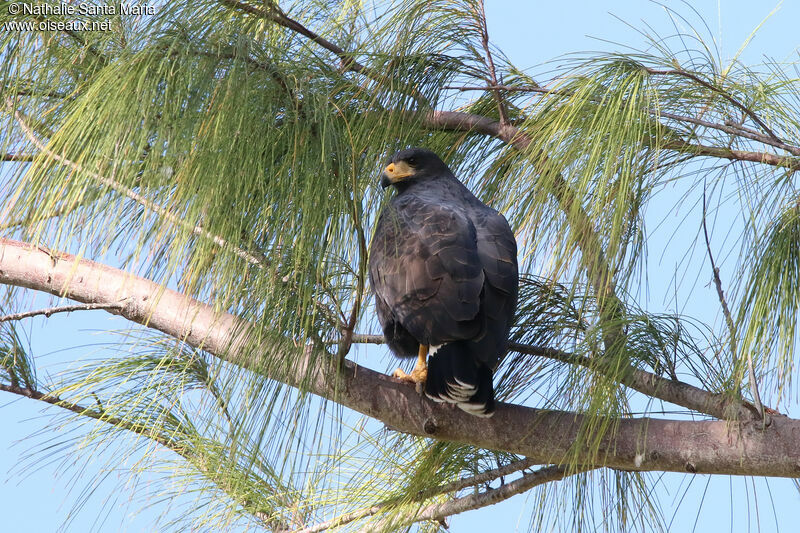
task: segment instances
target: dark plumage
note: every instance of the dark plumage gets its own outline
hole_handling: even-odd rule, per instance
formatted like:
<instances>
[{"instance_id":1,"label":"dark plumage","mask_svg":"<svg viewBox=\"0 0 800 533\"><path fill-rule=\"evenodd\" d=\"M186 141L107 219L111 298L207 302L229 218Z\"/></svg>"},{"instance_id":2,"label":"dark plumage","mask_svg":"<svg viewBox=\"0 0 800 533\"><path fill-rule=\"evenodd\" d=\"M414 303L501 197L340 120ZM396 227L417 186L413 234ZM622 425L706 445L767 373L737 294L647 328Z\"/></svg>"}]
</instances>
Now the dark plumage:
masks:
<instances>
[{"instance_id":1,"label":"dark plumage","mask_svg":"<svg viewBox=\"0 0 800 533\"><path fill-rule=\"evenodd\" d=\"M391 350L400 357L420 356L418 367L410 376L401 371L396 375L418 383L425 380L424 358L429 345L431 356L428 362L425 392L432 399L456 404L466 411L479 416L490 416L494 410L492 373L505 353L518 290L518 272L515 238L505 218L478 200L432 151L415 148L398 152L390 159L382 177L382 186L394 186L398 192L380 215L370 249L370 281L375 295L378 317Z\"/></svg>"}]
</instances>

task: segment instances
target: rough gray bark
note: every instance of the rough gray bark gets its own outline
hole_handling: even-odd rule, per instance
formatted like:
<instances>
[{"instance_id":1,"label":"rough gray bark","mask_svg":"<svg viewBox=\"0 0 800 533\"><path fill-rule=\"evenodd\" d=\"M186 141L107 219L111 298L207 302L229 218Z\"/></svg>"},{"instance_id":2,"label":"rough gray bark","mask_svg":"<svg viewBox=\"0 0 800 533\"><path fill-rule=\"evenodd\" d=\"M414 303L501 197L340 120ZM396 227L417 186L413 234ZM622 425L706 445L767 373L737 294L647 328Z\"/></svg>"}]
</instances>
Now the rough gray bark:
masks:
<instances>
[{"instance_id":1,"label":"rough gray bark","mask_svg":"<svg viewBox=\"0 0 800 533\"><path fill-rule=\"evenodd\" d=\"M478 418L427 400L406 384L348 361L337 380L328 370L330 362L307 357L298 361L289 374L267 376L294 386L302 384L306 390L372 417L399 431L522 454L540 463L557 464L573 451L572 459L582 464L632 470L650 470L783 477L800 477L800 420L775 415L765 429L759 421L683 421L646 418L617 419L613 421L616 429L602 444L597 457L572 447L582 423L582 416L576 413L542 410L501 403L492 419ZM260 365L244 351L249 326L233 315L214 311L211 307L153 282L111 267L65 254L59 254L17 241L0 238L0 283L30 288L85 303L120 304L112 312L185 341L231 362L258 371Z\"/></svg>"}]
</instances>

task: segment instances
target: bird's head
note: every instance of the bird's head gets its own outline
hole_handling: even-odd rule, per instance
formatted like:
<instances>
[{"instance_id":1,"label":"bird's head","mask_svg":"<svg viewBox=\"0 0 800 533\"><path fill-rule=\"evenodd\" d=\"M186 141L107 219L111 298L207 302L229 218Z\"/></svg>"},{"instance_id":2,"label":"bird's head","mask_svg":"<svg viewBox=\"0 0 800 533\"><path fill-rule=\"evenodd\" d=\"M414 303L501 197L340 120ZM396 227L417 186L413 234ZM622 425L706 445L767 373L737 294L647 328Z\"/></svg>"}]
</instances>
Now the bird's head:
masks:
<instances>
[{"instance_id":1,"label":"bird's head","mask_svg":"<svg viewBox=\"0 0 800 533\"><path fill-rule=\"evenodd\" d=\"M385 188L391 185L401 185L431 177L435 177L445 173L450 173L449 169L435 153L429 150L420 148L412 148L397 152L389 158L381 178L381 186Z\"/></svg>"}]
</instances>

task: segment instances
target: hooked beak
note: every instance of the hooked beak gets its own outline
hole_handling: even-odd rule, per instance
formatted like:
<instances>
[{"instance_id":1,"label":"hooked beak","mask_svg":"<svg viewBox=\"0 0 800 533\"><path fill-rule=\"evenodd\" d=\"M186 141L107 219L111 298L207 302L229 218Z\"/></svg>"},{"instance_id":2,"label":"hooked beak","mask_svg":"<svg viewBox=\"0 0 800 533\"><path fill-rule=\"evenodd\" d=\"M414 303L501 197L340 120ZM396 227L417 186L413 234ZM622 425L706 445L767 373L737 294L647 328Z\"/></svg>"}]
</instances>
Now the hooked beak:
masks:
<instances>
[{"instance_id":1,"label":"hooked beak","mask_svg":"<svg viewBox=\"0 0 800 533\"><path fill-rule=\"evenodd\" d=\"M381 179L381 186L385 188L415 174L414 170L406 161L391 162L383 171Z\"/></svg>"}]
</instances>

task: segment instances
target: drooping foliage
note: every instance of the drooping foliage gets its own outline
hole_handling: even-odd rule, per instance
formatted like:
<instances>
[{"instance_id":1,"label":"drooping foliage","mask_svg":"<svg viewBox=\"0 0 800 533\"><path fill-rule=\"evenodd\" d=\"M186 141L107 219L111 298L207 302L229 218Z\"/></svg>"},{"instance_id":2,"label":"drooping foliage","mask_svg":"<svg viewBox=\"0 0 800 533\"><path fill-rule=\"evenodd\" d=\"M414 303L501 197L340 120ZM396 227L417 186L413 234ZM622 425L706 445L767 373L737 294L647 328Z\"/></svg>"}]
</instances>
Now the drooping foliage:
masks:
<instances>
[{"instance_id":1,"label":"drooping foliage","mask_svg":"<svg viewBox=\"0 0 800 533\"><path fill-rule=\"evenodd\" d=\"M461 486L447 485L525 460L512 454L397 434L345 409L264 377L292 371L294 362L309 354L329 362L332 374L344 354L372 366L388 365L378 352L349 345L347 332L377 332L366 280L367 242L385 195L376 182L385 157L400 148L423 145L437 152L476 194L506 214L517 234L523 278L512 342L570 354L560 359L512 350L497 373L496 386L502 401L582 412L588 416L574 449L598 450L619 419L637 410L656 416L663 408L622 385L633 368L749 401L758 383L765 403L788 402L795 365L799 219L793 175L800 155L800 91L789 66L724 64L699 37L671 39L643 33L649 48L614 55L569 57L550 65L547 79L520 70L484 40L485 19L480 1L404 1L383 5L315 0L281 2L165 1L152 16L115 16L112 32L24 31L0 33L1 153L34 154L28 162L5 162L0 173L0 223L3 233L135 272L245 319L257 334L249 365L237 366L163 335L137 330L120 336L116 355L72 368L52 380L38 377L32 355L9 323L0 323L0 383L37 391L88 424L77 439L103 447L127 434L125 453L141 469L168 466L181 483L164 485L154 499L191 491L196 503L187 513L164 516L167 524L192 530L257 527L285 531L334 519L329 527L392 529L408 523L419 509L469 494L500 477ZM531 523L574 530L666 528L653 492L656 481L639 473L594 471L540 490ZM710 279L707 253L724 262L731 321L712 322L693 316L692 278ZM664 246L680 259L656 277L661 249L649 250L650 234L662 232L666 204L685 219ZM649 281L670 279L682 288L666 310L648 300ZM0 2L0 21L36 22L35 16L13 16ZM602 460L578 466L571 456L553 459L578 471ZM713 222L718 220L737 236L723 241ZM703 218L712 229L710 246L700 237ZM19 303L21 289L4 296L9 309ZM775 154L776 159L744 158L744 153ZM426 520L419 530L436 530L440 523Z\"/></svg>"}]
</instances>

